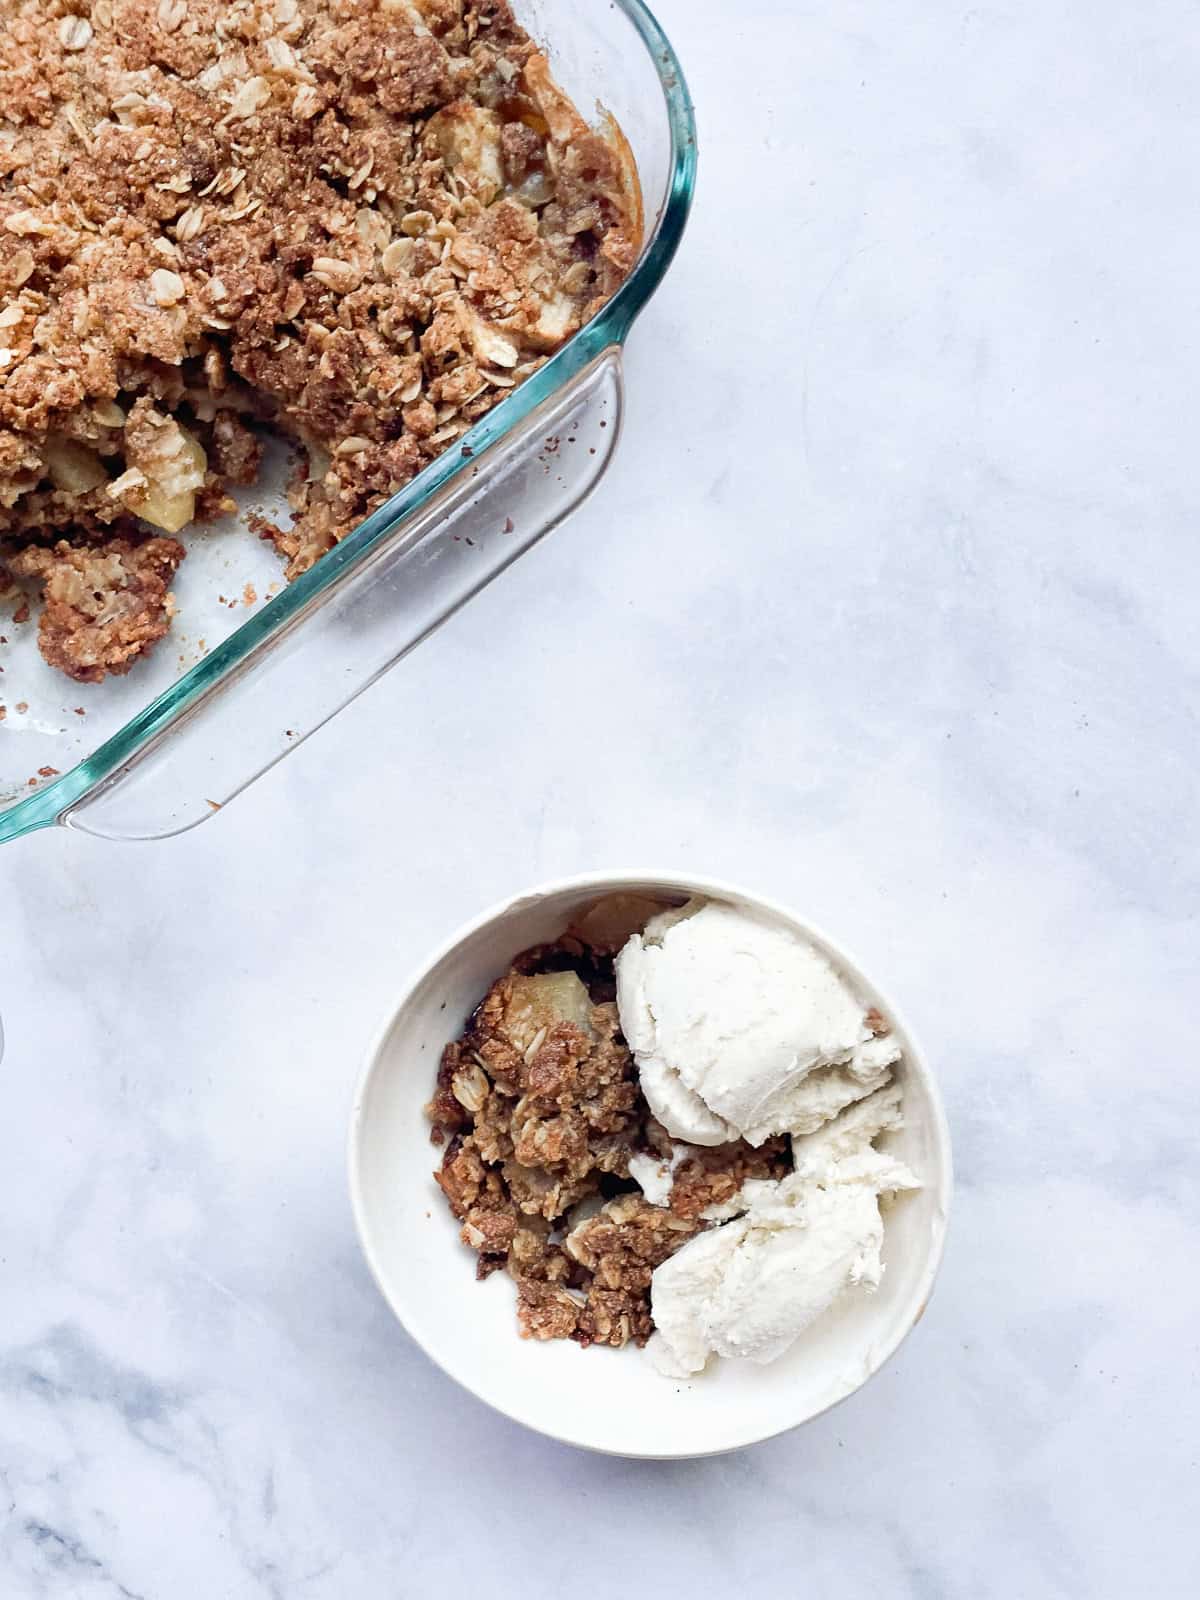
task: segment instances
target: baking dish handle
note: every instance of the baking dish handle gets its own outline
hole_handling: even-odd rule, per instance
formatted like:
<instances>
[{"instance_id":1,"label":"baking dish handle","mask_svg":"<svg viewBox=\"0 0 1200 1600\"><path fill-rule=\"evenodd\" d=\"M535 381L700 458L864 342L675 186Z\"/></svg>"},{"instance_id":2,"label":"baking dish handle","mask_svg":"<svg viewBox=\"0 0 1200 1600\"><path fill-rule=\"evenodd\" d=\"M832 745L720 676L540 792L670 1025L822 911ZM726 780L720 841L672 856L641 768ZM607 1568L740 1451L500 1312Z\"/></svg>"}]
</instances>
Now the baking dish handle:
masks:
<instances>
[{"instance_id":1,"label":"baking dish handle","mask_svg":"<svg viewBox=\"0 0 1200 1600\"><path fill-rule=\"evenodd\" d=\"M618 439L622 402L621 352L611 344L482 455L472 460L383 538L370 557L352 566L249 653L240 670L202 692L139 753L99 782L58 818L67 826L112 839L154 839L184 831L210 816L351 701L581 503L603 474Z\"/></svg>"}]
</instances>

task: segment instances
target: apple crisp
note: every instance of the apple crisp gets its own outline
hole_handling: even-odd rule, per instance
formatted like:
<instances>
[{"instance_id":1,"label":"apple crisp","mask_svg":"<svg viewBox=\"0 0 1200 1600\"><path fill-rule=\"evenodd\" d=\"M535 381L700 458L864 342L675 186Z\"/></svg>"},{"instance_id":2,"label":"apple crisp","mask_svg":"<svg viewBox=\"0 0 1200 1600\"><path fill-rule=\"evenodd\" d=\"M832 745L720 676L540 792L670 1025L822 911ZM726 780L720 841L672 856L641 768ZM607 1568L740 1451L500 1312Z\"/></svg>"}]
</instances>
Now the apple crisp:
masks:
<instances>
[{"instance_id":1,"label":"apple crisp","mask_svg":"<svg viewBox=\"0 0 1200 1600\"><path fill-rule=\"evenodd\" d=\"M591 130L553 81L546 61L501 0L0 0L0 539L9 571L44 587L40 642L50 663L86 682L124 671L164 633L171 617L170 576L184 553L174 534L233 508L229 487L255 481L263 427L281 432L301 448L289 491L294 523L266 529L292 578L302 573L557 350L619 286L633 265L642 233L641 203L631 153L613 122ZM601 1051L602 1018L585 1060Z\"/></svg>"},{"instance_id":2,"label":"apple crisp","mask_svg":"<svg viewBox=\"0 0 1200 1600\"><path fill-rule=\"evenodd\" d=\"M603 921L585 918L558 942L524 952L488 991L461 1038L447 1045L440 1064L435 1093L427 1109L434 1143L446 1146L435 1178L461 1227L460 1238L476 1253L478 1278L504 1268L516 1282L518 1326L522 1336L543 1340L567 1337L585 1346L644 1345L653 1331L650 1292L653 1269L711 1223L702 1213L730 1201L747 1178L780 1178L792 1169L788 1140L778 1137L755 1149L740 1140L717 1148L680 1147L652 1116L639 1087L635 1063L619 1029L612 958L622 940L610 937ZM630 1160L637 1155L673 1162L674 1178L667 1204L651 1204L630 1176Z\"/></svg>"}]
</instances>

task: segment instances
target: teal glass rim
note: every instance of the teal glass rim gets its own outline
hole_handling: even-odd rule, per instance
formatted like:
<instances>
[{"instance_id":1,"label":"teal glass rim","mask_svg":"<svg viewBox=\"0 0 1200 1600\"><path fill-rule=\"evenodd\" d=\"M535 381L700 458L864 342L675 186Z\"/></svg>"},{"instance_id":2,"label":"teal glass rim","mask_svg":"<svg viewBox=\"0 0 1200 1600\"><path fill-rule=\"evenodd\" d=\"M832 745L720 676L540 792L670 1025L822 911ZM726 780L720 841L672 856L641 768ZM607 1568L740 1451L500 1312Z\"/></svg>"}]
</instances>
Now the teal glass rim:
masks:
<instances>
[{"instance_id":1,"label":"teal glass rim","mask_svg":"<svg viewBox=\"0 0 1200 1600\"><path fill-rule=\"evenodd\" d=\"M633 26L653 62L664 98L671 140L670 169L659 212L632 273L613 297L552 359L361 524L308 571L284 589L73 768L0 814L0 844L58 822L70 809L162 738L205 698L252 666L253 653L298 628L339 578L371 556L410 515L525 421L530 414L606 349L623 344L634 321L657 288L676 253L692 203L697 157L694 107L677 56L657 20L641 0L611 0Z\"/></svg>"}]
</instances>

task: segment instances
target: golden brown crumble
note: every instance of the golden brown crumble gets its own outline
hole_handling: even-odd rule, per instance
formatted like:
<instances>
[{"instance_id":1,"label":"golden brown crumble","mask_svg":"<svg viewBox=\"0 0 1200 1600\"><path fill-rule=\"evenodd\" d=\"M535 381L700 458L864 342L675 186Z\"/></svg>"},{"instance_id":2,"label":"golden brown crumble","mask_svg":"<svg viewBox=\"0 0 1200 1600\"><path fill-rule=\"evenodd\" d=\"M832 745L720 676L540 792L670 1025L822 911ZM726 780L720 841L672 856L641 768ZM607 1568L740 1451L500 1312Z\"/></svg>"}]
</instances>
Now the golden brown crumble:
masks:
<instances>
[{"instance_id":1,"label":"golden brown crumble","mask_svg":"<svg viewBox=\"0 0 1200 1600\"><path fill-rule=\"evenodd\" d=\"M168 587L185 551L175 539L156 537L137 542L119 536L97 545L73 546L63 540L51 548L29 545L10 558L15 576L40 579L46 599L39 622L39 643L46 661L80 682L100 682L108 673L122 674L168 630L174 606Z\"/></svg>"},{"instance_id":2,"label":"golden brown crumble","mask_svg":"<svg viewBox=\"0 0 1200 1600\"><path fill-rule=\"evenodd\" d=\"M593 132L553 83L545 58L498 0L0 0L0 534L16 546L66 538L78 549L102 549L134 517L167 535L230 508L227 486L254 481L260 450L250 423L283 430L307 452L290 488L294 525L269 532L296 577L546 360L616 289L633 265L642 230L633 159L615 124ZM58 665L68 666L71 644L53 628ZM106 670L100 659L75 664L92 677Z\"/></svg>"},{"instance_id":3,"label":"golden brown crumble","mask_svg":"<svg viewBox=\"0 0 1200 1600\"><path fill-rule=\"evenodd\" d=\"M488 992L463 1035L444 1050L433 1098L427 1108L435 1143L447 1145L436 1179L461 1225L461 1239L476 1252L479 1278L504 1267L516 1282L518 1324L523 1337L570 1338L585 1346L644 1344L652 1331L650 1296L652 1270L707 1224L700 1214L707 1205L731 1199L747 1177L780 1177L792 1167L785 1138L755 1150L740 1141L714 1150L692 1148L678 1166L669 1206L651 1205L628 1175L633 1153L671 1155L673 1144L651 1114L638 1086L635 1064L618 1027L612 957L631 927L659 907L617 905L615 896L592 924L586 917L562 940L524 952Z\"/></svg>"},{"instance_id":4,"label":"golden brown crumble","mask_svg":"<svg viewBox=\"0 0 1200 1600\"><path fill-rule=\"evenodd\" d=\"M779 1179L792 1169L789 1136L779 1135L754 1148L742 1139L717 1147L694 1147L674 1171L669 1200L670 1209L679 1216L689 1219L697 1218L710 1206L723 1204L733 1199L747 1179Z\"/></svg>"}]
</instances>

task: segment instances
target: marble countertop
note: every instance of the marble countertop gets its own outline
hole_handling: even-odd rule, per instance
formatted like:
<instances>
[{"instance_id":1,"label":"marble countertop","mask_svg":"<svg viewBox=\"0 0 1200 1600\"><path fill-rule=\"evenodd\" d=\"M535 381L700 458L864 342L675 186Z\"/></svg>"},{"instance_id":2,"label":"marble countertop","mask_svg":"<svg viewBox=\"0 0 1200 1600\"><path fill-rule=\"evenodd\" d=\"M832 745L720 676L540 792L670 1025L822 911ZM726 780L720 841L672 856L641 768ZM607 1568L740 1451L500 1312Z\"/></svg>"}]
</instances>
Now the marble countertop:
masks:
<instances>
[{"instance_id":1,"label":"marble countertop","mask_svg":"<svg viewBox=\"0 0 1200 1600\"><path fill-rule=\"evenodd\" d=\"M1197 1577L1197 1066L1193 1048L1200 842L1195 434L1200 54L1191 4L1053 0L1039 7L661 0L660 13L689 71L702 130L699 204L681 257L630 341L628 430L609 478L588 506L382 683L219 817L172 843L131 847L45 832L2 851L4 1115L0 1122L0 1592L17 1600L389 1600L464 1585L492 1597L548 1594L568 1567L580 1595L619 1594L632 1566L638 1592L991 1597L1191 1597ZM955 1141L958 1188L944 1273L926 1319L880 1379L807 1429L728 1458L664 1466L588 1457L522 1432L461 1392L407 1342L369 1281L353 1236L344 1178L345 1119L363 1048L406 969L468 914L539 877L648 861L736 879L795 905L847 944L906 1009L942 1078Z\"/></svg>"}]
</instances>

